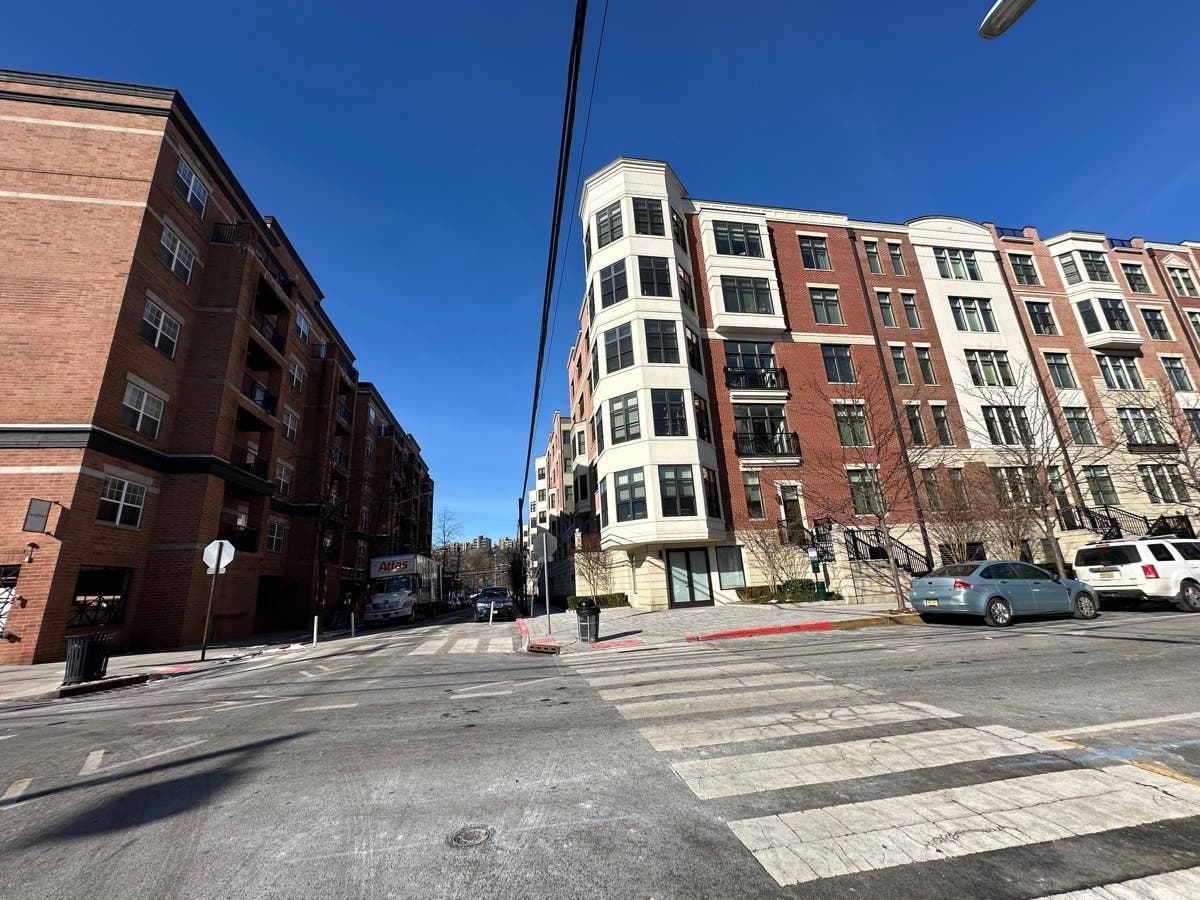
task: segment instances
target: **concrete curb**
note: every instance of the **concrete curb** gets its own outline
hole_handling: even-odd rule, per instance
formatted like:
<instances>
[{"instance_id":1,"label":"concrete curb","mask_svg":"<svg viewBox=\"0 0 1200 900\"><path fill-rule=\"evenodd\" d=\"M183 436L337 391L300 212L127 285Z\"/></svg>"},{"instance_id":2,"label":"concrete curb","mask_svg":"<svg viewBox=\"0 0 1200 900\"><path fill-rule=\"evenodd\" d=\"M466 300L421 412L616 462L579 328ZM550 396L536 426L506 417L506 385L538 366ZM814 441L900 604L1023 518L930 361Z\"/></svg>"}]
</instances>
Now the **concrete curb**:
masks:
<instances>
[{"instance_id":1,"label":"concrete curb","mask_svg":"<svg viewBox=\"0 0 1200 900\"><path fill-rule=\"evenodd\" d=\"M904 613L839 620L826 620L812 622L738 629L685 636L684 641L691 642L732 639L803 632L858 629L867 627L916 624L921 622L919 615L912 613Z\"/></svg>"},{"instance_id":2,"label":"concrete curb","mask_svg":"<svg viewBox=\"0 0 1200 900\"><path fill-rule=\"evenodd\" d=\"M133 675L117 676L99 681L60 686L57 690L49 694L50 698L62 698L89 694L147 682L150 677L149 673L141 673Z\"/></svg>"}]
</instances>

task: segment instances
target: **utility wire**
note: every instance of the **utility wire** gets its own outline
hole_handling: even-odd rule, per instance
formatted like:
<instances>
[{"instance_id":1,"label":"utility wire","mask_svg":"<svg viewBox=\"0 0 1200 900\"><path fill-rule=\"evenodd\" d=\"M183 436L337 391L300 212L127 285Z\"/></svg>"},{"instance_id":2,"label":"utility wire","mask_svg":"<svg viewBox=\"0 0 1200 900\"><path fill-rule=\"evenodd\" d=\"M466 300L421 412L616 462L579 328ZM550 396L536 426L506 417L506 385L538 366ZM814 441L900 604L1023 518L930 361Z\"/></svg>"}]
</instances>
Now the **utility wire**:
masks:
<instances>
[{"instance_id":1,"label":"utility wire","mask_svg":"<svg viewBox=\"0 0 1200 900\"><path fill-rule=\"evenodd\" d=\"M571 156L571 151L587 6L587 0L577 0L574 30L568 64L568 72L552 220L534 386L524 475L518 500L518 540L521 536L521 511L531 463L550 315L555 279L561 223Z\"/></svg>"}]
</instances>

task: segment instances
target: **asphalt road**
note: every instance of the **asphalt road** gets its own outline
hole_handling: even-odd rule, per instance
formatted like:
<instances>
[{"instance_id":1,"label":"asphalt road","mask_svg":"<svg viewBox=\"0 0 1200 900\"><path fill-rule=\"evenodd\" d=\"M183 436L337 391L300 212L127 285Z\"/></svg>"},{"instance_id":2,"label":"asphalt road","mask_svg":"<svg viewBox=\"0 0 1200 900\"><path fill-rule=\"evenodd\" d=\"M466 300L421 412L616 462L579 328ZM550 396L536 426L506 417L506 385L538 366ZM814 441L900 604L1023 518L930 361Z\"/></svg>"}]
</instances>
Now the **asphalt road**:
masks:
<instances>
[{"instance_id":1,"label":"asphalt road","mask_svg":"<svg viewBox=\"0 0 1200 900\"><path fill-rule=\"evenodd\" d=\"M1004 630L955 625L884 628L558 657L513 654L515 627L461 622L385 632L105 695L0 708L0 894L19 898L732 897L1035 897L1196 867L1200 822L1199 702L1195 691L1200 615L1110 612L1094 622L1025 622ZM984 802L994 822L983 829L945 827L939 810ZM842 834L818 834L822 810L840 817ZM870 830L917 813L925 819L879 832ZM782 839L771 833L779 821L792 823ZM1071 830L1048 840L1041 828ZM816 852L839 856L826 867ZM851 825L852 812L874 824ZM1146 896L1164 895L1153 880Z\"/></svg>"}]
</instances>

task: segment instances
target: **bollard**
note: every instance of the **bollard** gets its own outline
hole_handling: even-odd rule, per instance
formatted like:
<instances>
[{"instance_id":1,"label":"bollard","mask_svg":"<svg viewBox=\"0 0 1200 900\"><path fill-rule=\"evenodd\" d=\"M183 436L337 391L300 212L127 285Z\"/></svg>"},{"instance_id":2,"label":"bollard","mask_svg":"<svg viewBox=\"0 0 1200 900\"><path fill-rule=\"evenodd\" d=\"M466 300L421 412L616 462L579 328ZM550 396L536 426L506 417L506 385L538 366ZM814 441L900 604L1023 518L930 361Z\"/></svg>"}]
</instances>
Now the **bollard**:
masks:
<instances>
[{"instance_id":1,"label":"bollard","mask_svg":"<svg viewBox=\"0 0 1200 900\"><path fill-rule=\"evenodd\" d=\"M317 646L318 625L319 621L319 616L314 616L313 631L312 645Z\"/></svg>"},{"instance_id":2,"label":"bollard","mask_svg":"<svg viewBox=\"0 0 1200 900\"><path fill-rule=\"evenodd\" d=\"M351 634L352 638L355 637L355 613L351 610L350 619L350 626Z\"/></svg>"}]
</instances>

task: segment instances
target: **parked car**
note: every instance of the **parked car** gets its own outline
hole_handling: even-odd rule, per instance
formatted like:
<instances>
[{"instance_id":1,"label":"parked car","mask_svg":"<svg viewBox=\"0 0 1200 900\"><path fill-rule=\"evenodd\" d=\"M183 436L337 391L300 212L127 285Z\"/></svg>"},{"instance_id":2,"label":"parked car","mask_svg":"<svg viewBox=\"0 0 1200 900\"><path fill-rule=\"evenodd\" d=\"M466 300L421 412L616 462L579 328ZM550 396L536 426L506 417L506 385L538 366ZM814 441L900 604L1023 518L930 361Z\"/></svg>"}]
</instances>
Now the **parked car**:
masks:
<instances>
[{"instance_id":1,"label":"parked car","mask_svg":"<svg viewBox=\"0 0 1200 900\"><path fill-rule=\"evenodd\" d=\"M512 595L506 587L487 587L476 596L475 603L475 621L479 622L491 619L505 618L515 622L516 616L516 610Z\"/></svg>"},{"instance_id":2,"label":"parked car","mask_svg":"<svg viewBox=\"0 0 1200 900\"><path fill-rule=\"evenodd\" d=\"M1156 600L1174 603L1183 611L1200 613L1200 541L1170 537L1149 537L1112 541L1099 541L1090 543L1076 551L1075 568L1079 579L1090 585L1100 599L1109 601Z\"/></svg>"},{"instance_id":3,"label":"parked car","mask_svg":"<svg viewBox=\"0 0 1200 900\"><path fill-rule=\"evenodd\" d=\"M910 597L911 605L926 622L935 615L954 614L981 616L989 626L1008 626L1016 616L1074 613L1078 619L1093 619L1098 615L1099 603L1096 594L1088 585L1080 581L1060 578L1048 571L1023 562L1003 560L987 560L947 565L913 581Z\"/></svg>"}]
</instances>

